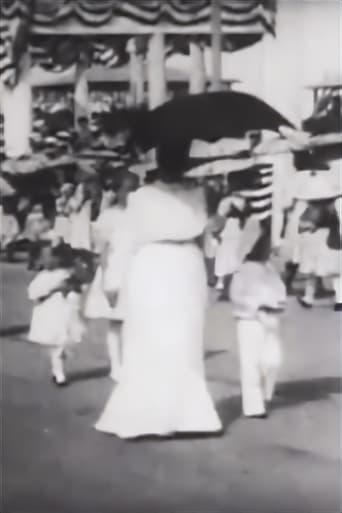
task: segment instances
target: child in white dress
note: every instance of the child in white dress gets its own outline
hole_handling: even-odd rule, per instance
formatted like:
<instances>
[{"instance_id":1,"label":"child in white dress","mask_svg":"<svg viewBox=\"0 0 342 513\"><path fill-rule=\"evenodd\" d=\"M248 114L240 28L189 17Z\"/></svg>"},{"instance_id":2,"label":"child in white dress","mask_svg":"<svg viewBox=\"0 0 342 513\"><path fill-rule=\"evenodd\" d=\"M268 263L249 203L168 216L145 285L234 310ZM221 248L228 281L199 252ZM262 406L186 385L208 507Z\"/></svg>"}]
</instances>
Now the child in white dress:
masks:
<instances>
[{"instance_id":1,"label":"child in white dress","mask_svg":"<svg viewBox=\"0 0 342 513\"><path fill-rule=\"evenodd\" d=\"M221 299L229 299L229 288L232 276L239 266L241 262L241 258L239 252L243 230L243 211L245 207L245 203L243 199L233 195L224 198L219 205L218 210L218 215L223 221L223 228L220 235L220 243L217 248L215 264L215 274L217 278L217 282L216 286L217 290L221 291Z\"/></svg>"},{"instance_id":2,"label":"child in white dress","mask_svg":"<svg viewBox=\"0 0 342 513\"><path fill-rule=\"evenodd\" d=\"M28 288L28 295L33 304L33 309L30 330L28 337L30 341L46 347L49 351L52 377L53 381L59 386L65 385L67 381L64 371L63 361L67 348L76 343L81 342L84 331L84 325L80 317L81 295L76 289L73 282L73 273L65 253L65 249L63 245L55 247L48 243L41 248L41 261L43 268L32 281Z\"/></svg>"},{"instance_id":3,"label":"child in white dress","mask_svg":"<svg viewBox=\"0 0 342 513\"><path fill-rule=\"evenodd\" d=\"M110 362L110 376L114 381L119 382L122 359L121 336L121 332L123 317L122 301L119 299L113 308L109 291L111 290L111 276L113 272L112 266L113 254L117 251L113 242L116 232L120 228L127 204L127 200L129 193L137 189L139 182L138 176L125 170L121 175L118 174L112 185L115 196L115 201L113 205L102 212L96 222L93 224L94 246L97 247L101 256L101 261L87 295L84 308L84 315L88 320L103 319L108 320L106 340Z\"/></svg>"},{"instance_id":4,"label":"child in white dress","mask_svg":"<svg viewBox=\"0 0 342 513\"><path fill-rule=\"evenodd\" d=\"M11 261L13 254L13 245L19 236L20 230L18 222L10 205L5 204L4 206L1 202L1 196L0 199L0 250L6 252L8 261Z\"/></svg>"},{"instance_id":5,"label":"child in white dress","mask_svg":"<svg viewBox=\"0 0 342 513\"><path fill-rule=\"evenodd\" d=\"M69 242L72 248L77 249L84 249L89 251L92 249L91 244L91 214L92 202L88 188L84 185L86 184L82 182L78 184L78 185L72 198L68 201L67 210L69 213Z\"/></svg>"},{"instance_id":6,"label":"child in white dress","mask_svg":"<svg viewBox=\"0 0 342 513\"><path fill-rule=\"evenodd\" d=\"M299 230L301 234L300 257L299 270L305 277L304 296L297 299L304 308L312 308L314 304L316 285L318 278L329 278L331 279L335 295L335 301L334 310L338 312L342 311L341 263L341 225L340 217L341 215L341 197L323 202L308 202L308 207L304 212L300 220Z\"/></svg>"},{"instance_id":7,"label":"child in white dress","mask_svg":"<svg viewBox=\"0 0 342 513\"><path fill-rule=\"evenodd\" d=\"M239 347L243 413L246 417L263 418L267 416L267 405L272 399L277 375L282 359L282 353L279 329L279 314L285 309L286 289L278 273L269 260L270 246L270 237L269 230L263 226L261 235L255 246L237 272L233 276L231 287L231 299L237 326L237 334Z\"/></svg>"},{"instance_id":8,"label":"child in white dress","mask_svg":"<svg viewBox=\"0 0 342 513\"><path fill-rule=\"evenodd\" d=\"M68 203L74 191L74 186L70 183L65 183L61 186L59 195L56 199L55 205L56 209L56 214L55 221L53 229L56 237L62 239L65 243L69 243L70 235L70 225L69 214L67 208Z\"/></svg>"}]
</instances>

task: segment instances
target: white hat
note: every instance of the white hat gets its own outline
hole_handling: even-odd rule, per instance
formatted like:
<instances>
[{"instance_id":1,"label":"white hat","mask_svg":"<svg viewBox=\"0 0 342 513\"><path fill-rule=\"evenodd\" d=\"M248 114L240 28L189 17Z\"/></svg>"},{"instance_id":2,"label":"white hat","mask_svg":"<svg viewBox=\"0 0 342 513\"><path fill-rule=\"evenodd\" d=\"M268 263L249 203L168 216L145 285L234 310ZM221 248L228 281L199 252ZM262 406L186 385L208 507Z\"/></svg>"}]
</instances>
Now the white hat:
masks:
<instances>
[{"instance_id":1,"label":"white hat","mask_svg":"<svg viewBox=\"0 0 342 513\"><path fill-rule=\"evenodd\" d=\"M342 195L342 182L336 173L331 173L328 171L319 171L315 174L307 173L300 175L303 177L302 182L298 184L298 188L295 194L295 198L299 200L310 201L314 201L337 198Z\"/></svg>"},{"instance_id":2,"label":"white hat","mask_svg":"<svg viewBox=\"0 0 342 513\"><path fill-rule=\"evenodd\" d=\"M70 132L66 131L60 131L56 133L58 139L65 140L69 140L71 139L71 135Z\"/></svg>"},{"instance_id":3,"label":"white hat","mask_svg":"<svg viewBox=\"0 0 342 513\"><path fill-rule=\"evenodd\" d=\"M265 157L252 156L254 157L235 159L229 158L205 163L195 167L186 172L186 177L197 178L221 175L227 175L232 172L239 171L244 171L248 172L253 166L259 166L257 165L268 167L272 166L271 162L266 162Z\"/></svg>"},{"instance_id":4,"label":"white hat","mask_svg":"<svg viewBox=\"0 0 342 513\"><path fill-rule=\"evenodd\" d=\"M48 145L57 145L59 141L58 140L56 137L50 136L45 139L45 143Z\"/></svg>"},{"instance_id":5,"label":"white hat","mask_svg":"<svg viewBox=\"0 0 342 513\"><path fill-rule=\"evenodd\" d=\"M189 154L190 158L203 158L220 157L233 155L241 152L250 150L250 143L247 138L241 139L225 138L224 138L212 143L196 139L192 141Z\"/></svg>"},{"instance_id":6,"label":"white hat","mask_svg":"<svg viewBox=\"0 0 342 513\"><path fill-rule=\"evenodd\" d=\"M44 126L45 125L45 121L42 119L35 119L33 122L33 127L37 129L38 129Z\"/></svg>"}]
</instances>

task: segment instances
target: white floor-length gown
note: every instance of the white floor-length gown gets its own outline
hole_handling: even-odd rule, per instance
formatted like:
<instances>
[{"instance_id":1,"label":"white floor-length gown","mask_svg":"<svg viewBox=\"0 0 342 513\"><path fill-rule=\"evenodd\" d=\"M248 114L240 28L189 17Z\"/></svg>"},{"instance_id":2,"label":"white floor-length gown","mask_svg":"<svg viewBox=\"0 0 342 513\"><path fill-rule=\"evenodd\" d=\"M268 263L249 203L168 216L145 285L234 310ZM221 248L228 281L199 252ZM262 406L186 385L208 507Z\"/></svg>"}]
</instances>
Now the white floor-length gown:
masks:
<instances>
[{"instance_id":1,"label":"white floor-length gown","mask_svg":"<svg viewBox=\"0 0 342 513\"><path fill-rule=\"evenodd\" d=\"M203 337L207 294L205 270L202 255L194 240L204 232L206 220L202 191L184 190L181 186L154 184L142 188L130 196L126 218L118 235L116 257L113 261L112 288L122 292L124 314L123 337L123 367L120 382L114 389L96 426L98 430L125 438L147 435L164 435L180 432L216 432L221 430L221 424L205 383Z\"/></svg>"}]
</instances>

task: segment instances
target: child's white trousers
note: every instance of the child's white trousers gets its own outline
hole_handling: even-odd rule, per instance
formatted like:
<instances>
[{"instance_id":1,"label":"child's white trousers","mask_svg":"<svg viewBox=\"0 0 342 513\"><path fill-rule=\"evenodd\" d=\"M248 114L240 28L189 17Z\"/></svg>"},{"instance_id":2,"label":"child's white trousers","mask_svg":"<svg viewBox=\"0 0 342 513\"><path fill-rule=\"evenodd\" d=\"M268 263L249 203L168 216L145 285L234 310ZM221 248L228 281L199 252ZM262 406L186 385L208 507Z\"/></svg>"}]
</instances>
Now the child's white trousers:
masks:
<instances>
[{"instance_id":1,"label":"child's white trousers","mask_svg":"<svg viewBox=\"0 0 342 513\"><path fill-rule=\"evenodd\" d=\"M276 317L272 316L271 321L274 323L271 326L259 320L250 319L246 320L237 319L237 329L240 359L240 372L242 392L242 406L244 415L248 416L255 415L259 415L265 413L265 401L269 401L272 399L277 373L282 361L281 343L278 330L278 325Z\"/></svg>"}]
</instances>

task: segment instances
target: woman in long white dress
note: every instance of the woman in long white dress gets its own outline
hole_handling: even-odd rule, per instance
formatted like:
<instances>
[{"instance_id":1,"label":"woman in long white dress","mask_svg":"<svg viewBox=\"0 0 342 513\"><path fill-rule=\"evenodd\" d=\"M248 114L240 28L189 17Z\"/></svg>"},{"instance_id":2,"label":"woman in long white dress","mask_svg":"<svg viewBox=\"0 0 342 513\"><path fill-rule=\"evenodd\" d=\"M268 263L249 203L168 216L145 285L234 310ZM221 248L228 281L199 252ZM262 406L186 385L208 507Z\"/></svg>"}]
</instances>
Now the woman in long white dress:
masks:
<instances>
[{"instance_id":1,"label":"woman in long white dress","mask_svg":"<svg viewBox=\"0 0 342 513\"><path fill-rule=\"evenodd\" d=\"M124 320L123 331L123 364L120 382L114 389L96 426L97 430L124 438L132 438L148 435L164 436L180 432L215 433L221 431L222 427L207 388L205 377L203 340L207 295L206 276L202 253L195 240L203 234L206 223L204 196L201 190L188 190L180 183L157 182L143 187L130 196L122 229L117 235L117 251L112 261L111 286L112 291L121 290L123 295Z\"/></svg>"}]
</instances>

